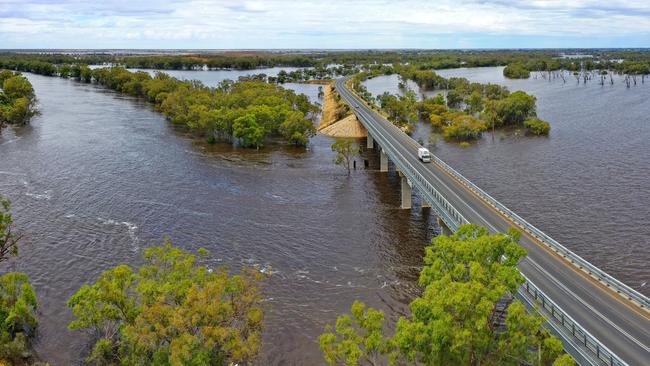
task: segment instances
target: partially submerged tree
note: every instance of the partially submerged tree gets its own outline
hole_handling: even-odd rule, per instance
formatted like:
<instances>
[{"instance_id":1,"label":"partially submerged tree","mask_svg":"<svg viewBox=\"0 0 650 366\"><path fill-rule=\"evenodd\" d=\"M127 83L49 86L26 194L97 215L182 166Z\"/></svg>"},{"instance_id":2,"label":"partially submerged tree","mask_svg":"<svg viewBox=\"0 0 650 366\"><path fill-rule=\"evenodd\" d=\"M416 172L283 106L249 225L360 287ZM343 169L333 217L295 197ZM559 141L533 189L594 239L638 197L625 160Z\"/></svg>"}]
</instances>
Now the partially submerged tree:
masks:
<instances>
[{"instance_id":1,"label":"partially submerged tree","mask_svg":"<svg viewBox=\"0 0 650 366\"><path fill-rule=\"evenodd\" d=\"M360 152L359 147L353 139L341 138L336 140L334 144L332 144L331 148L336 154L334 161L336 165L342 165L346 168L349 176L351 170L351 166L355 156Z\"/></svg>"},{"instance_id":2,"label":"partially submerged tree","mask_svg":"<svg viewBox=\"0 0 650 366\"><path fill-rule=\"evenodd\" d=\"M6 261L10 256L14 256L18 254L18 243L21 236L13 231L13 219L10 213L10 202L0 195L0 262Z\"/></svg>"},{"instance_id":3,"label":"partially submerged tree","mask_svg":"<svg viewBox=\"0 0 650 366\"><path fill-rule=\"evenodd\" d=\"M36 106L36 100L33 88L28 79L18 73L14 73L4 70L0 75L0 112L0 129L6 124L15 124L20 125L28 123L33 116L37 114Z\"/></svg>"},{"instance_id":4,"label":"partially submerged tree","mask_svg":"<svg viewBox=\"0 0 650 366\"><path fill-rule=\"evenodd\" d=\"M424 289L423 294L411 303L411 316L399 318L394 336L385 337L383 313L356 302L352 308L352 317L344 314L338 318L335 329L328 328L320 338L321 348L327 363L348 365L398 363L427 365L576 365L571 358L563 354L561 342L542 327L543 319L527 312L523 304L517 300L508 305L505 322L498 322L497 304L515 293L524 280L516 266L526 252L517 244L519 233L490 235L487 229L465 224L452 236L437 236L426 250L425 265L421 272L419 283Z\"/></svg>"}]
</instances>

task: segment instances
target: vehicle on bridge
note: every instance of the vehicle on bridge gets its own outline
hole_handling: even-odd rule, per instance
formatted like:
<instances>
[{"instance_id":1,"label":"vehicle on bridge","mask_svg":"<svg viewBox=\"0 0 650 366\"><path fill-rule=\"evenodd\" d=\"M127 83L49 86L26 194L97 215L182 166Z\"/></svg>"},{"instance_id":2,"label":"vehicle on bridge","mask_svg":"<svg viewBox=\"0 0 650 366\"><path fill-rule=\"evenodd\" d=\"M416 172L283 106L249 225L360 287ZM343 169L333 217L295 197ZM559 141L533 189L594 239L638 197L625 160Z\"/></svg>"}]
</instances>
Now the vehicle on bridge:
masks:
<instances>
[{"instance_id":1,"label":"vehicle on bridge","mask_svg":"<svg viewBox=\"0 0 650 366\"><path fill-rule=\"evenodd\" d=\"M419 148L418 151L418 157L422 162L427 163L431 161L431 155L428 149L426 148Z\"/></svg>"}]
</instances>

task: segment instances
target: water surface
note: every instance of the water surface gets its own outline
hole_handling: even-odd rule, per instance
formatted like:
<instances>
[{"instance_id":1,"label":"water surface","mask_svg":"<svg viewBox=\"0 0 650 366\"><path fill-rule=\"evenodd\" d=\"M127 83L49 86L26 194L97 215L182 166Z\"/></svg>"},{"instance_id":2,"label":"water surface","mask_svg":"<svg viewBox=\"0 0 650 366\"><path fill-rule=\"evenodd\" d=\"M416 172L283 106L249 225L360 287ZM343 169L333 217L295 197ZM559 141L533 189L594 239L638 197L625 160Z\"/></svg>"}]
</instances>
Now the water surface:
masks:
<instances>
[{"instance_id":1,"label":"water surface","mask_svg":"<svg viewBox=\"0 0 650 366\"><path fill-rule=\"evenodd\" d=\"M137 265L143 248L161 243L165 236L184 249L208 248L210 266L226 265L236 271L244 265L255 266L273 274L265 288L267 312L261 365L322 365L317 338L327 323L331 323L357 299L385 310L388 318L396 319L416 293L415 283L424 246L438 230L434 216L419 209L399 210L399 181L395 173L378 173L378 156L366 152L370 167L347 176L343 168L333 165L332 139L317 135L307 149L273 145L259 151L235 148L226 144L206 145L170 125L149 103L106 90L99 86L28 74L37 94L41 113L27 128L5 129L0 139L0 192L13 201L14 220L26 237L19 260L3 266L2 271L14 269L26 272L36 287L40 303L38 354L53 365L71 365L81 361L87 340L85 333L66 330L72 316L65 304L81 285L94 282L100 273L120 263ZM297 84L311 97L316 99L318 86Z\"/></svg>"},{"instance_id":2,"label":"water surface","mask_svg":"<svg viewBox=\"0 0 650 366\"><path fill-rule=\"evenodd\" d=\"M646 223L650 213L650 115L650 83L638 84L628 89L619 75L614 77L614 85L599 85L597 81L578 84L573 76L568 76L565 83L559 78L549 81L536 74L525 80L514 80L503 78L502 67L441 70L436 72L445 77L467 77L471 82L495 83L507 86L511 91L522 90L537 97L537 116L550 122L552 127L550 137L527 137L520 131L485 133L482 140L466 148L454 143L447 143L438 137L431 140L428 125L419 125L413 137L427 143L433 152L504 204L578 254L646 295L650 295L650 226ZM397 79L392 76L381 76L365 83L375 96L386 90L396 93Z\"/></svg>"}]
</instances>

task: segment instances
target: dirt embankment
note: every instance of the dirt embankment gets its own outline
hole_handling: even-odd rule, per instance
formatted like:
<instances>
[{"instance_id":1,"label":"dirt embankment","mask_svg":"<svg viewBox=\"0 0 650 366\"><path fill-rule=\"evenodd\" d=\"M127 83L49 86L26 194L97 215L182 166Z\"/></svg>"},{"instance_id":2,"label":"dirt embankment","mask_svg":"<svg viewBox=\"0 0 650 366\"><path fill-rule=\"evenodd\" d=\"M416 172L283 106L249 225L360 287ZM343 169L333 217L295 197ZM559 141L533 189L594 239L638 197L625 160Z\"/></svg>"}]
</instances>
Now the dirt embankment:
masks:
<instances>
[{"instance_id":1,"label":"dirt embankment","mask_svg":"<svg viewBox=\"0 0 650 366\"><path fill-rule=\"evenodd\" d=\"M319 132L325 135L333 137L354 138L362 138L367 136L367 131L345 103L341 101L338 95L331 83L324 87L323 106L323 111L321 121L319 127Z\"/></svg>"}]
</instances>

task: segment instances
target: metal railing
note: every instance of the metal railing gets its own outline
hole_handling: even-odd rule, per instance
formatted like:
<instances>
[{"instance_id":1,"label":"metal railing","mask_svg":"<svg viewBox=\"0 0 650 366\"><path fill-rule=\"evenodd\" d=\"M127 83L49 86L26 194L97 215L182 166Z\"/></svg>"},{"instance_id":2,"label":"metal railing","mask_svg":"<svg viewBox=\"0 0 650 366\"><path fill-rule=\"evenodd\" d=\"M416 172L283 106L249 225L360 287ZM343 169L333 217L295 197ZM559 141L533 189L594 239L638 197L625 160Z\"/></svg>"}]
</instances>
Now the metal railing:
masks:
<instances>
[{"instance_id":1,"label":"metal railing","mask_svg":"<svg viewBox=\"0 0 650 366\"><path fill-rule=\"evenodd\" d=\"M552 238L519 216L473 183L432 153L432 161L483 200L489 205L506 217L521 229L533 237L564 258L577 268L581 270L627 299L634 302L642 308L650 309L650 299L602 270L568 249Z\"/></svg>"},{"instance_id":2,"label":"metal railing","mask_svg":"<svg viewBox=\"0 0 650 366\"><path fill-rule=\"evenodd\" d=\"M567 342L574 345L576 340L583 350L577 350L584 355L584 351L591 353L583 358L595 365L599 363L611 366L626 366L627 364L600 342L537 287L534 283L524 276L525 282L518 291L518 295L541 306L535 309L541 315L547 315L548 324ZM506 216L528 233L552 248L556 245L554 250L574 263L581 263L586 269L587 265L604 274L603 278L611 278L614 282L634 293L647 302L647 298L628 287L570 251L512 212L433 154L433 161L502 214ZM393 156L393 162L403 171L413 178L419 189L426 195L435 198L434 202L438 207L439 214L452 231L456 231L460 225L469 222L426 180L372 123L363 123L379 144ZM360 110L356 113L362 114ZM644 302L639 305L644 306ZM363 118L359 119L363 122Z\"/></svg>"},{"instance_id":3,"label":"metal railing","mask_svg":"<svg viewBox=\"0 0 650 366\"><path fill-rule=\"evenodd\" d=\"M526 280L519 290L517 294L537 304L536 311L541 315L545 315L550 324L559 335L570 336L579 342L582 349L590 352L590 355L583 355L596 362L611 366L627 366L627 363L622 360L582 327L581 325L565 312L526 277L522 274Z\"/></svg>"},{"instance_id":4,"label":"metal railing","mask_svg":"<svg viewBox=\"0 0 650 366\"><path fill-rule=\"evenodd\" d=\"M425 195L429 202L434 204L436 212L439 216L451 230L456 230L463 224L470 222L461 215L443 196L436 188L425 179L393 145L382 133L371 124L367 124L366 128L370 131L371 135L378 141L381 147L389 153L393 157L393 161L400 171L402 171L413 184L417 187L419 191Z\"/></svg>"},{"instance_id":5,"label":"metal railing","mask_svg":"<svg viewBox=\"0 0 650 366\"><path fill-rule=\"evenodd\" d=\"M650 308L650 301L647 297L618 280L571 251L522 218L495 199L448 165L438 157L432 154L432 161L455 178L462 184L484 200L487 203L518 226L524 231L566 259L575 266L618 293L637 303L641 308Z\"/></svg>"}]
</instances>

